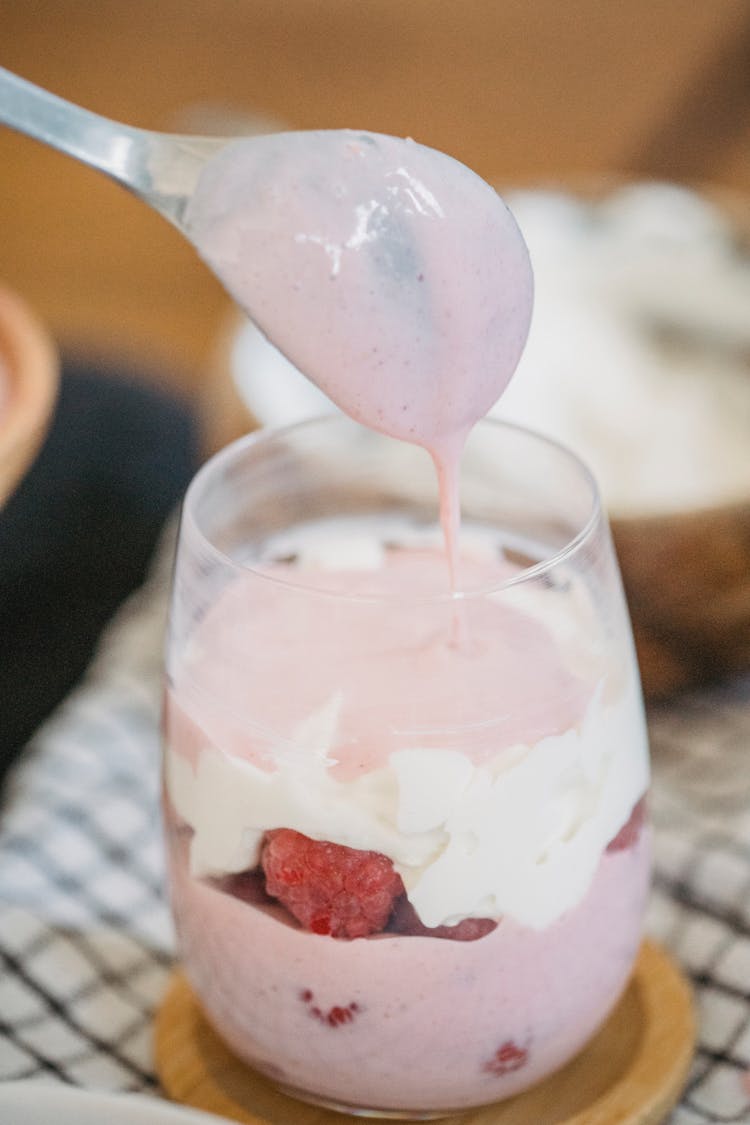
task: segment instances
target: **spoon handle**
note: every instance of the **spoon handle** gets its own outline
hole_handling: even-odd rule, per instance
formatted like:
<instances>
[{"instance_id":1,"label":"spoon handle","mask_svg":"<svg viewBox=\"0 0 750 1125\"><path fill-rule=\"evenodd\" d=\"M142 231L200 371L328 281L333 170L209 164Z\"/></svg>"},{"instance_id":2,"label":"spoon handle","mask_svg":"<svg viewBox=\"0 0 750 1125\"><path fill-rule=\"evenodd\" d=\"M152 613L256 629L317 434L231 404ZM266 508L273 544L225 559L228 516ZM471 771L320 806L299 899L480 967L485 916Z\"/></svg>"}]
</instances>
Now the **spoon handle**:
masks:
<instances>
[{"instance_id":1,"label":"spoon handle","mask_svg":"<svg viewBox=\"0 0 750 1125\"><path fill-rule=\"evenodd\" d=\"M143 143L143 131L121 125L67 101L0 67L0 122L55 148L103 172L126 186L133 186L131 173L141 154L136 151Z\"/></svg>"},{"instance_id":2,"label":"spoon handle","mask_svg":"<svg viewBox=\"0 0 750 1125\"><path fill-rule=\"evenodd\" d=\"M185 208L203 166L209 158L228 143L228 138L170 135L134 127L113 121L67 101L0 67L0 122L75 158L107 175L151 206L186 234L183 222Z\"/></svg>"}]
</instances>

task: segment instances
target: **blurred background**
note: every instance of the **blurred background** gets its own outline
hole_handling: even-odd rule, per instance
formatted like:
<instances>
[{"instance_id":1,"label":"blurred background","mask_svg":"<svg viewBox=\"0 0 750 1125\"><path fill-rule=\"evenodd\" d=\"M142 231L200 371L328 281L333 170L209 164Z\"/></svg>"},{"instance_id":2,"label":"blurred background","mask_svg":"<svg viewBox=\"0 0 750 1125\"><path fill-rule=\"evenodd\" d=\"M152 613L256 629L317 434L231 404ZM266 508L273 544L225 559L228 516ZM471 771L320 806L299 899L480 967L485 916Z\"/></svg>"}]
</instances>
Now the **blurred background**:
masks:
<instances>
[{"instance_id":1,"label":"blurred background","mask_svg":"<svg viewBox=\"0 0 750 1125\"><path fill-rule=\"evenodd\" d=\"M620 483L665 481L677 494L625 496L629 518L615 527L647 691L652 698L750 665L750 466L744 454L750 434L750 270L747 247L750 176L750 8L745 0L632 0L621 4L589 0L189 0L0 0L0 65L108 117L159 131L228 134L267 128L353 127L413 137L463 160L503 192L514 192L537 272L537 336L549 345L530 350L559 386L576 386L582 415L572 420L608 453L623 447L626 462L596 469ZM40 396L37 438L28 448L27 471L0 514L0 769L82 672L105 620L145 575L160 531L204 453L265 416L237 395L238 379L267 364L216 281L170 225L98 174L20 135L0 127L0 283L24 299L63 360L59 394L45 442L38 443L50 397ZM705 187L731 219L668 193L606 207L610 187L651 180ZM691 507L694 484L717 483L698 504L719 512L653 525L653 507ZM672 407L678 367L690 389L689 427ZM669 388L650 428L657 460L643 459L644 421L663 388ZM732 425L735 462L713 483L712 465L725 459L727 426ZM681 457L665 469L659 460L668 423ZM604 205L596 213L558 204L565 194ZM706 428L722 367L725 406ZM543 207L521 189L554 189ZM640 445L624 447L612 425L635 434ZM619 382L606 385L598 376L611 367ZM536 394L533 372L516 383ZM0 393L0 456L5 435Z\"/></svg>"},{"instance_id":2,"label":"blurred background","mask_svg":"<svg viewBox=\"0 0 750 1125\"><path fill-rule=\"evenodd\" d=\"M453 154L496 185L562 182L610 173L718 183L750 189L750 8L745 0L601 2L597 0L461 0L129 0L4 0L0 64L93 110L144 127L170 131L210 131L260 117L295 128L355 127L409 136ZM188 389L199 384L227 303L219 287L169 225L98 175L7 130L0 129L0 276L28 298L65 348L92 355L113 355L144 366L164 383Z\"/></svg>"}]
</instances>

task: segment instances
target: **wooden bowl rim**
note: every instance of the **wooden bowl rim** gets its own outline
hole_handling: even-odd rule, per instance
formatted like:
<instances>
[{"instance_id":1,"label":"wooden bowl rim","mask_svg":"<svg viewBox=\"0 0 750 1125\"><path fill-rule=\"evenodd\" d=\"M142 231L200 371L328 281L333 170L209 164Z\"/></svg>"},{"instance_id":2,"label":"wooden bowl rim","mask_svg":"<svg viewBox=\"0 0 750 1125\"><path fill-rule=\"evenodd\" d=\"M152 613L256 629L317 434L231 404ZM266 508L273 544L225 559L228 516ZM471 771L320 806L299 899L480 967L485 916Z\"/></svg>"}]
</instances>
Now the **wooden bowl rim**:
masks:
<instances>
[{"instance_id":1,"label":"wooden bowl rim","mask_svg":"<svg viewBox=\"0 0 750 1125\"><path fill-rule=\"evenodd\" d=\"M48 331L26 302L8 287L0 283L0 361L7 384L7 395L0 408L0 503L17 483L33 457L46 431L56 398L59 381L59 360L57 350Z\"/></svg>"}]
</instances>

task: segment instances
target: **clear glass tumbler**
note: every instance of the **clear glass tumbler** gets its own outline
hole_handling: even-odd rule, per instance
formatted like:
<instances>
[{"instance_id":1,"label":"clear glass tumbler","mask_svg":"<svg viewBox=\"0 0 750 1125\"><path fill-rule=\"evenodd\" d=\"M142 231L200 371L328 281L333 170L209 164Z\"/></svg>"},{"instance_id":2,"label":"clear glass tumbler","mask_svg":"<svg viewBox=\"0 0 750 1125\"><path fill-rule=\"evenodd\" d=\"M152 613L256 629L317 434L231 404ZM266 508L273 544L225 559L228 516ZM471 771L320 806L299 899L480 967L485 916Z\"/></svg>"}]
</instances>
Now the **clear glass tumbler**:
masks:
<instances>
[{"instance_id":1,"label":"clear glass tumbler","mask_svg":"<svg viewBox=\"0 0 750 1125\"><path fill-rule=\"evenodd\" d=\"M289 1093L318 1104L375 1116L425 1118L505 1098L535 1084L575 1055L602 1024L625 987L638 950L650 870L650 834L643 807L648 781L647 741L632 637L607 524L588 470L563 447L519 428L488 420L475 429L462 462L459 590L451 592L438 520L435 472L425 452L362 429L343 417L331 417L239 440L203 467L188 491L183 509L170 618L165 715L164 803L173 908L185 971L211 1022L237 1055Z\"/></svg>"}]
</instances>

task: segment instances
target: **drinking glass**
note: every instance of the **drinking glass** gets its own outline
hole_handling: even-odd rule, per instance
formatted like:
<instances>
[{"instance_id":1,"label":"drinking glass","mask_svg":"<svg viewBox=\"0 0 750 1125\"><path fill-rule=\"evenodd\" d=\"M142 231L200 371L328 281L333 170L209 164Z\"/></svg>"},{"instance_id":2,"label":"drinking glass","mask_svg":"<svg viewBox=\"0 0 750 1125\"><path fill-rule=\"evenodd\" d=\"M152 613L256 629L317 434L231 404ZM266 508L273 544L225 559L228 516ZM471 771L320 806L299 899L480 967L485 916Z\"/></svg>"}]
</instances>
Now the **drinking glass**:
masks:
<instances>
[{"instance_id":1,"label":"drinking glass","mask_svg":"<svg viewBox=\"0 0 750 1125\"><path fill-rule=\"evenodd\" d=\"M436 475L427 453L333 416L241 439L202 467L184 501L171 603L164 724L164 808L173 907L183 966L208 1018L236 1055L294 1097L349 1112L421 1119L503 1099L538 1082L573 1057L602 1025L627 983L638 950L650 871L650 832L644 809L649 774L645 723L631 633L609 531L591 474L566 448L521 428L486 420L471 435L460 467L462 515L457 588L451 590L439 523Z\"/></svg>"}]
</instances>

